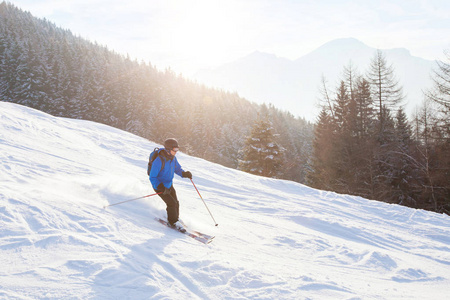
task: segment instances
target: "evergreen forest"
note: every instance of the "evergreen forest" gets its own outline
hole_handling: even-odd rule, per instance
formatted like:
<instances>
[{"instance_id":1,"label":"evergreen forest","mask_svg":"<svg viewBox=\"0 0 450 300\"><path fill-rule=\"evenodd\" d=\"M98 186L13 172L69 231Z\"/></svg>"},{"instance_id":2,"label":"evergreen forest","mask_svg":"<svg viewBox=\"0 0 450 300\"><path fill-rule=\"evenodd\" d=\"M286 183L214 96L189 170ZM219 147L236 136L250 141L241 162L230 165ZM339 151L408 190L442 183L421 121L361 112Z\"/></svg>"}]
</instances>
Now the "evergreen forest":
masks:
<instances>
[{"instance_id":1,"label":"evergreen forest","mask_svg":"<svg viewBox=\"0 0 450 300\"><path fill-rule=\"evenodd\" d=\"M315 128L311 171L308 175L308 183L317 188L355 195L359 195L366 198L444 213L450 214L450 53L447 53L448 62L438 62L433 75L435 88L425 92L422 107L418 108L412 121L408 119L403 107L405 97L396 77L394 68L388 62L382 51L378 50L374 55L368 69L364 75L358 73L357 68L350 63L343 69L342 81L331 93L324 78L322 89L322 109Z\"/></svg>"},{"instance_id":2,"label":"evergreen forest","mask_svg":"<svg viewBox=\"0 0 450 300\"><path fill-rule=\"evenodd\" d=\"M211 88L185 78L169 69L161 71L147 62L133 60L106 47L74 35L71 31L59 28L45 19L39 19L7 2L0 2L0 100L28 106L56 116L95 121L119 128L159 143L170 137L177 138L183 152L229 167L264 176L292 180L325 190L362 196L371 199L450 214L450 53L446 62L437 62L434 76L435 88L425 92L423 104L410 121L403 108L405 97L392 68L381 51L377 51L364 74L359 74L356 66L348 65L343 68L342 79L337 87L328 87L325 78L321 90L322 110L315 125L269 105L259 105L242 98L238 94Z\"/></svg>"}]
</instances>

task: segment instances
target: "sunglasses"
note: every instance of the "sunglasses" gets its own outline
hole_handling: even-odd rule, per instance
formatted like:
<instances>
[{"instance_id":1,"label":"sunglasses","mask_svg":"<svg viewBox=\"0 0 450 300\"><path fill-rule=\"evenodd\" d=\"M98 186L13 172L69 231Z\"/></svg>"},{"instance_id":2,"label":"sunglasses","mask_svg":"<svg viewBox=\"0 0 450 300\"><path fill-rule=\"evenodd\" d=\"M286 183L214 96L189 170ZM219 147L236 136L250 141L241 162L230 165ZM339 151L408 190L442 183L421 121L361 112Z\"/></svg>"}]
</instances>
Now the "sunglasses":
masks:
<instances>
[{"instance_id":1,"label":"sunglasses","mask_svg":"<svg viewBox=\"0 0 450 300\"><path fill-rule=\"evenodd\" d=\"M171 150L175 152L178 152L179 150L179 148L172 148Z\"/></svg>"}]
</instances>

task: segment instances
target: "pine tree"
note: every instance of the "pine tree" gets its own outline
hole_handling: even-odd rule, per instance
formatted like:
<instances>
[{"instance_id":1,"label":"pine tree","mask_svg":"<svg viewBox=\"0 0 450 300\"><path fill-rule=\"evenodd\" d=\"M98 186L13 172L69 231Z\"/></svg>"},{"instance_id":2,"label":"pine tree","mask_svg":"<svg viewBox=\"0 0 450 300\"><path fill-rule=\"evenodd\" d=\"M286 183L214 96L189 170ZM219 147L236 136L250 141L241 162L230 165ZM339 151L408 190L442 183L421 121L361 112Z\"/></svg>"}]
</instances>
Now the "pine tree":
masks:
<instances>
[{"instance_id":1,"label":"pine tree","mask_svg":"<svg viewBox=\"0 0 450 300\"><path fill-rule=\"evenodd\" d=\"M438 187L434 196L436 210L440 212L445 212L450 215L450 152L450 50L445 51L446 60L437 62L437 68L434 72L433 76L434 86L434 91L425 93L427 98L437 105L433 118L433 125L430 129L434 153L434 160L431 165L431 171L433 174L432 182Z\"/></svg>"},{"instance_id":2,"label":"pine tree","mask_svg":"<svg viewBox=\"0 0 450 300\"><path fill-rule=\"evenodd\" d=\"M420 189L421 193L420 198L420 207L425 209L432 210L439 212L444 212L450 215L450 176L449 178L450 168L450 142L445 129L441 127L441 120L438 116L440 107L436 107L436 103L429 98L424 101L423 105L416 115L414 132L417 144L417 150L415 154L416 163L422 177Z\"/></svg>"},{"instance_id":3,"label":"pine tree","mask_svg":"<svg viewBox=\"0 0 450 300\"><path fill-rule=\"evenodd\" d=\"M370 83L364 78L362 77L358 79L357 84L355 95L355 101L357 113L357 134L360 139L366 140L373 133L375 118L374 114L373 99L371 95L370 88Z\"/></svg>"},{"instance_id":4,"label":"pine tree","mask_svg":"<svg viewBox=\"0 0 450 300\"><path fill-rule=\"evenodd\" d=\"M385 108L390 110L397 107L403 99L402 89L399 85L398 81L395 77L392 65L388 65L386 58L381 50L377 50L377 51L371 62L367 76L372 88L372 95L378 106L379 116L379 131L381 135L384 131L384 127L389 118L384 115Z\"/></svg>"},{"instance_id":5,"label":"pine tree","mask_svg":"<svg viewBox=\"0 0 450 300\"><path fill-rule=\"evenodd\" d=\"M405 113L401 107L397 113L395 120L396 121L395 128L395 141L392 142L395 148L393 150L391 156L394 164L393 171L392 181L391 185L393 186L393 195L397 200L399 204L416 207L416 202L412 188L414 184L414 163L412 153L412 130Z\"/></svg>"},{"instance_id":6,"label":"pine tree","mask_svg":"<svg viewBox=\"0 0 450 300\"><path fill-rule=\"evenodd\" d=\"M433 78L435 93L429 92L428 91L427 95L431 100L441 105L445 108L444 112L448 115L450 112L450 50L445 51L446 61L437 61L437 68L433 74Z\"/></svg>"},{"instance_id":7,"label":"pine tree","mask_svg":"<svg viewBox=\"0 0 450 300\"><path fill-rule=\"evenodd\" d=\"M317 124L314 131L313 152L313 156L311 170L308 174L308 183L314 187L320 189L330 190L332 181L334 177L331 173L331 169L333 157L333 144L334 134L332 119L327 112L327 108L324 107L321 111L318 118Z\"/></svg>"},{"instance_id":8,"label":"pine tree","mask_svg":"<svg viewBox=\"0 0 450 300\"><path fill-rule=\"evenodd\" d=\"M351 169L351 164L353 152L351 122L351 100L345 82L341 81L340 85L337 92L333 107L334 107L335 117L333 121L334 131L334 137L331 141L333 146L331 165L333 177L332 180L335 191L349 193L349 185Z\"/></svg>"},{"instance_id":9,"label":"pine tree","mask_svg":"<svg viewBox=\"0 0 450 300\"><path fill-rule=\"evenodd\" d=\"M445 136L446 139L450 139L450 50L445 51L446 61L438 61L437 66L432 75L434 85L433 89L426 92L426 97L438 105L438 109L436 117L437 121L436 125L437 125Z\"/></svg>"},{"instance_id":10,"label":"pine tree","mask_svg":"<svg viewBox=\"0 0 450 300\"><path fill-rule=\"evenodd\" d=\"M387 108L383 106L382 113L384 121L383 131L378 138L376 144L374 144L373 171L373 175L374 195L375 199L381 199L386 202L392 203L396 203L397 199L393 191L394 187L393 185L395 174L395 163L396 157L393 156L393 151L396 151L395 140L395 121L391 114L391 111Z\"/></svg>"},{"instance_id":11,"label":"pine tree","mask_svg":"<svg viewBox=\"0 0 450 300\"><path fill-rule=\"evenodd\" d=\"M341 81L340 86L337 92L335 102L334 100L335 105L334 106L336 130L340 132L347 130L349 125L348 122L348 118L350 106L350 100L348 92L344 81Z\"/></svg>"},{"instance_id":12,"label":"pine tree","mask_svg":"<svg viewBox=\"0 0 450 300\"><path fill-rule=\"evenodd\" d=\"M273 128L272 123L266 119L259 118L252 127L250 136L246 140L245 146L242 151L242 155L243 159L239 161L239 169L250 173L267 177L276 177L280 175L281 168L284 161L284 148L277 143L275 139L276 135Z\"/></svg>"}]
</instances>

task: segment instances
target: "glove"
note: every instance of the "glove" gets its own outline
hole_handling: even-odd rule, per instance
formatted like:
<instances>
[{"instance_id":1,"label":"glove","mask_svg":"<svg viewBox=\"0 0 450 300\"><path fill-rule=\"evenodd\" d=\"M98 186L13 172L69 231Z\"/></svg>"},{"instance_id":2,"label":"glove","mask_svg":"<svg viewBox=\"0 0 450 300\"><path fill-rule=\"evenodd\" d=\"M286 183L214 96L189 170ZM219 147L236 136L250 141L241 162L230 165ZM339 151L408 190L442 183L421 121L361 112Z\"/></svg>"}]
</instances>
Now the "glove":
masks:
<instances>
[{"instance_id":1,"label":"glove","mask_svg":"<svg viewBox=\"0 0 450 300\"><path fill-rule=\"evenodd\" d=\"M192 173L188 171L184 172L182 172L182 178L187 178L192 179Z\"/></svg>"}]
</instances>

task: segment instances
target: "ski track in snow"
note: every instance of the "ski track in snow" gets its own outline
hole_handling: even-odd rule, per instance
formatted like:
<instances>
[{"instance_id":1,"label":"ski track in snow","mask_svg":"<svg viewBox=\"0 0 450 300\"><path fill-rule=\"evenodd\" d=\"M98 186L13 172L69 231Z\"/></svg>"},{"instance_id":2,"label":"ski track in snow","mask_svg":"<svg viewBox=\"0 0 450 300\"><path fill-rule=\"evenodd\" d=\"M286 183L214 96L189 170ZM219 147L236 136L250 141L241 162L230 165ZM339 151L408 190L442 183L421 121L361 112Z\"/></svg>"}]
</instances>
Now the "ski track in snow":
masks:
<instances>
[{"instance_id":1,"label":"ski track in snow","mask_svg":"<svg viewBox=\"0 0 450 300\"><path fill-rule=\"evenodd\" d=\"M165 204L156 196L105 208L103 206L153 193L146 172L148 154L157 145L140 137L97 123L53 117L41 112L15 104L0 102L0 294L1 299L445 299L450 293L450 218L444 215L313 189L297 183L250 175L180 153L177 158L185 169L192 171L194 181L220 226L216 227L190 181L176 176L175 183L181 206L181 218L190 228L217 236L211 244L205 245L159 224L153 217L165 217Z\"/></svg>"}]
</instances>

